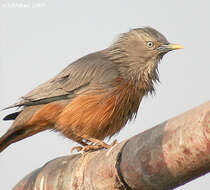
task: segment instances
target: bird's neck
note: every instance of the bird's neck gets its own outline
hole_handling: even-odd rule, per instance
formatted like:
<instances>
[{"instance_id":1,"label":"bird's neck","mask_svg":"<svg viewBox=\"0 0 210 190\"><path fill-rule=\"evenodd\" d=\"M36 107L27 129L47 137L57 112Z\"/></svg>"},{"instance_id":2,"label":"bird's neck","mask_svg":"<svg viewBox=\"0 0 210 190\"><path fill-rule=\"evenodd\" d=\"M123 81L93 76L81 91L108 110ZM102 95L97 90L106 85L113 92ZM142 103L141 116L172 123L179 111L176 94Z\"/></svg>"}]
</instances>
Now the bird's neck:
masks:
<instances>
[{"instance_id":1,"label":"bird's neck","mask_svg":"<svg viewBox=\"0 0 210 190\"><path fill-rule=\"evenodd\" d=\"M119 65L119 69L121 74L123 78L128 80L137 88L142 91L143 91L147 94L148 93L153 93L154 91L154 84L158 82L159 82L158 72L158 68L157 68L159 59L151 58L147 60L144 59L139 56L133 56L122 46L115 44L104 51L107 53L105 53L109 60L110 60Z\"/></svg>"}]
</instances>

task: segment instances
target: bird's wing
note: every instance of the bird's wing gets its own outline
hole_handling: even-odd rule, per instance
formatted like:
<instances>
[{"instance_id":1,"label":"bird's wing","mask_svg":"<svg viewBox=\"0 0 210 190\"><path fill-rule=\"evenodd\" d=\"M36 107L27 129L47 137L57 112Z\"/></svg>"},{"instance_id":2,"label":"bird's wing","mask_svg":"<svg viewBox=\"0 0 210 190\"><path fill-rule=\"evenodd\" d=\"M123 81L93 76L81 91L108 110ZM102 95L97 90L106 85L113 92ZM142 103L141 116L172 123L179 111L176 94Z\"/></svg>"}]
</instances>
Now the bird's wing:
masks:
<instances>
[{"instance_id":1,"label":"bird's wing","mask_svg":"<svg viewBox=\"0 0 210 190\"><path fill-rule=\"evenodd\" d=\"M66 67L66 68L53 78L46 82L40 85L29 93L22 97L20 101L4 109L15 107L36 105L43 104L51 102L58 100L69 99L80 93L85 90L89 90L99 88L103 89L104 88L111 88L111 84L113 80L119 76L119 72L116 65L110 61L104 56L103 51L99 52L93 53L79 59Z\"/></svg>"}]
</instances>

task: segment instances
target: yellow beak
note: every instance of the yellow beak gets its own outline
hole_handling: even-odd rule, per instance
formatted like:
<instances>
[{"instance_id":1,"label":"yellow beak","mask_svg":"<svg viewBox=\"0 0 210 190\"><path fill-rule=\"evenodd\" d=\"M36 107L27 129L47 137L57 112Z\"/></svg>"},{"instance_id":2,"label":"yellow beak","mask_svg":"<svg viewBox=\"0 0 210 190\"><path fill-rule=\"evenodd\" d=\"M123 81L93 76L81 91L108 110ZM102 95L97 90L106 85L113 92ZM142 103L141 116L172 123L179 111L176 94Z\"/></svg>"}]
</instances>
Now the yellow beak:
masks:
<instances>
[{"instance_id":1,"label":"yellow beak","mask_svg":"<svg viewBox=\"0 0 210 190\"><path fill-rule=\"evenodd\" d=\"M160 46L156 49L161 53L166 53L173 50L182 49L184 48L182 45L170 43L171 44L163 45Z\"/></svg>"},{"instance_id":2,"label":"yellow beak","mask_svg":"<svg viewBox=\"0 0 210 190\"><path fill-rule=\"evenodd\" d=\"M179 49L183 49L185 47L183 46L178 44L174 44L172 43L168 45L167 45L169 49L174 50Z\"/></svg>"}]
</instances>

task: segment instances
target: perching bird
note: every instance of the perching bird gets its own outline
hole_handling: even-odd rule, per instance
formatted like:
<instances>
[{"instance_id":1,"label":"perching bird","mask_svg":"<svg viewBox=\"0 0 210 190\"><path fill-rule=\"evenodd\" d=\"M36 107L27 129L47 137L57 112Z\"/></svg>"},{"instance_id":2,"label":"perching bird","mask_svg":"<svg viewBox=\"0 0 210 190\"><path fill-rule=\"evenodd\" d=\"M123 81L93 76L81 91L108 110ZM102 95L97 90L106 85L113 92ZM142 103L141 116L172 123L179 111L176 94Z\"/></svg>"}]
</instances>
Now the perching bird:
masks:
<instances>
[{"instance_id":1,"label":"perching bird","mask_svg":"<svg viewBox=\"0 0 210 190\"><path fill-rule=\"evenodd\" d=\"M55 77L39 86L24 96L23 95L22 100L7 108L17 107L21 107L20 111L7 115L3 120L15 120L7 132L0 139L0 152L11 144L45 130L52 130L60 132L66 137L82 145L85 149L97 147L106 148L110 146L102 141L107 137L111 137L122 129L126 125L127 121L132 119L137 113L141 101L144 96L154 91L154 83L159 81L157 72L158 64L162 57L169 51L183 48L183 46L175 44L170 44L162 34L150 27L133 29L128 32L123 34L109 47L101 51L89 54L81 58L69 65Z\"/></svg>"}]
</instances>

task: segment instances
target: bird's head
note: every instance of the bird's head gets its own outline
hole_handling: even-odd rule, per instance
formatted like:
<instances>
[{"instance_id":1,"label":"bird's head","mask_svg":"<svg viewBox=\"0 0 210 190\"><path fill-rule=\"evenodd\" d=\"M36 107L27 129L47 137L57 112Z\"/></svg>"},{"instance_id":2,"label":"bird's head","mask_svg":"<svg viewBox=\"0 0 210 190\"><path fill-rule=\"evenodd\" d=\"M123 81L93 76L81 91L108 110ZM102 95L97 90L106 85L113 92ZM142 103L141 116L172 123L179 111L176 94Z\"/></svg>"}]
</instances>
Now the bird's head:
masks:
<instances>
[{"instance_id":1,"label":"bird's head","mask_svg":"<svg viewBox=\"0 0 210 190\"><path fill-rule=\"evenodd\" d=\"M169 43L167 39L158 31L150 27L146 27L144 28L139 28L133 29L126 33L121 34L117 41L111 45L110 50L112 60L118 63L122 66L122 72L126 73L126 75L130 77L135 81L139 82L144 82L146 86L145 87L146 89L147 84L150 85L150 88L153 89L153 82L158 80L157 70L157 66L159 62L164 55L170 51L183 48L183 46L176 44Z\"/></svg>"},{"instance_id":2,"label":"bird's head","mask_svg":"<svg viewBox=\"0 0 210 190\"><path fill-rule=\"evenodd\" d=\"M156 59L158 60L162 58L162 56L170 51L180 49L184 48L183 47L183 46L176 44L169 43L167 39L161 33L154 29L150 27L146 27L144 28L140 28L134 29L123 35L121 37L127 39L127 45L130 45L129 49L131 53L135 56L144 57L145 60L152 58L152 59Z\"/></svg>"}]
</instances>

